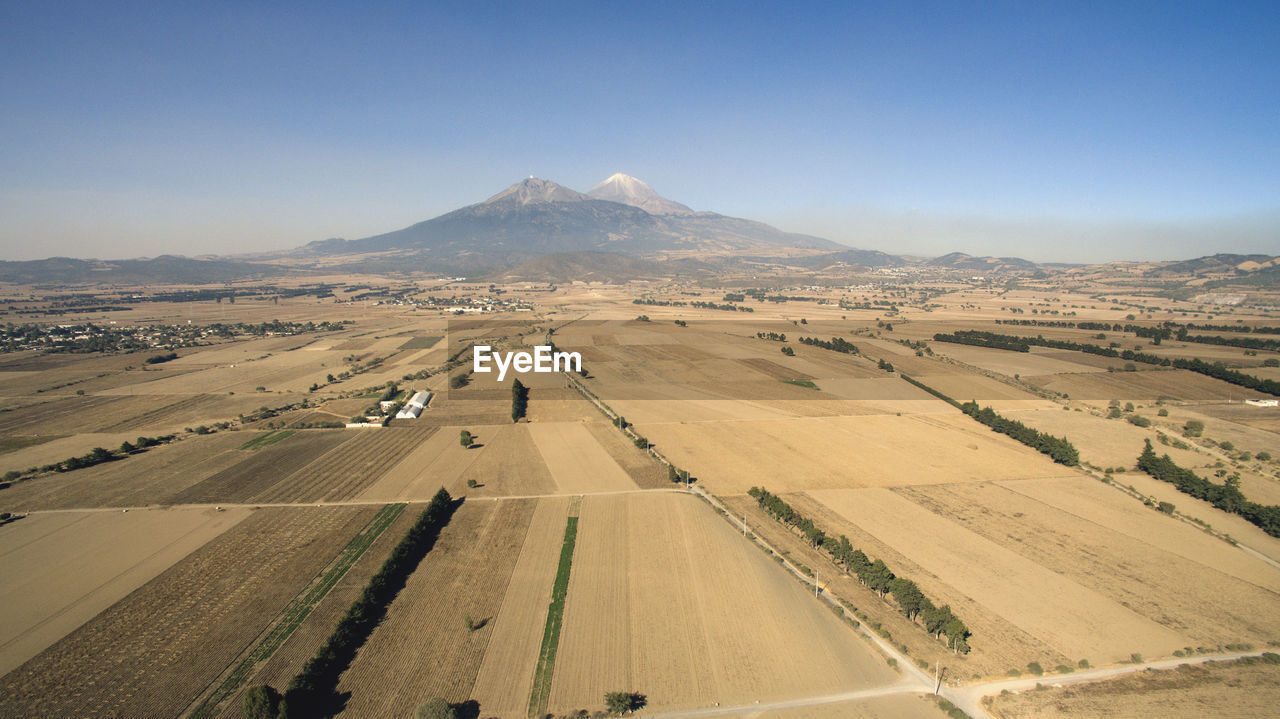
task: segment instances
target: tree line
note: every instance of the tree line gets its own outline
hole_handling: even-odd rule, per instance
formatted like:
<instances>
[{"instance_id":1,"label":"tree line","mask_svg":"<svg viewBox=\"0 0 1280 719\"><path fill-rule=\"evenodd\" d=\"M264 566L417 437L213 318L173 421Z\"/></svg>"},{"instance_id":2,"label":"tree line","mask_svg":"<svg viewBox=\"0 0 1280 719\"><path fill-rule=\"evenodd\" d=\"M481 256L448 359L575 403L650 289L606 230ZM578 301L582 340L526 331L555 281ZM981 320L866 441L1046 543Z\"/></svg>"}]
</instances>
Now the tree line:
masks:
<instances>
[{"instance_id":1,"label":"tree line","mask_svg":"<svg viewBox=\"0 0 1280 719\"><path fill-rule=\"evenodd\" d=\"M1280 340L1268 338L1246 337L1230 337L1198 335L1190 335L1185 329L1181 329L1176 336L1177 340L1187 342L1226 346L1257 350L1280 351ZM1278 328L1265 328L1269 330Z\"/></svg>"},{"instance_id":2,"label":"tree line","mask_svg":"<svg viewBox=\"0 0 1280 719\"><path fill-rule=\"evenodd\" d=\"M913 622L919 621L929 633L938 638L945 636L949 645L959 652L968 653L970 649L967 639L971 636L970 630L952 611L948 605L936 606L913 581L895 575L881 559L872 560L862 550L853 548L847 536L841 535L837 538L827 534L811 520L798 512L782 499L760 487L752 487L749 492L763 510L775 519L796 528L812 546L823 550L838 564L881 597L892 596L903 614Z\"/></svg>"},{"instance_id":3,"label":"tree line","mask_svg":"<svg viewBox=\"0 0 1280 719\"><path fill-rule=\"evenodd\" d=\"M690 302L690 306L698 308L727 311L731 311L754 312L754 308L748 306L729 304L716 304L712 302L698 301Z\"/></svg>"},{"instance_id":4,"label":"tree line","mask_svg":"<svg viewBox=\"0 0 1280 719\"><path fill-rule=\"evenodd\" d=\"M1096 355L1191 371L1247 388L1280 397L1280 382L1257 377L1227 368L1224 364L1207 362L1193 358L1181 358L1175 359L1133 350L1118 350L1114 348L1065 340L1053 340L1040 337L1031 338L977 331L959 331L951 335L935 334L935 340L1003 349L1011 349L1003 345L1021 341L1031 345L1083 352ZM960 335L963 340L953 338Z\"/></svg>"},{"instance_id":5,"label":"tree line","mask_svg":"<svg viewBox=\"0 0 1280 719\"><path fill-rule=\"evenodd\" d=\"M1177 359L1172 362L1172 366L1179 369L1185 369L1209 376L1226 382L1276 396L1280 396L1280 382L1275 380L1260 378L1230 369L1221 363L1211 363L1196 359Z\"/></svg>"},{"instance_id":6,"label":"tree line","mask_svg":"<svg viewBox=\"0 0 1280 719\"><path fill-rule=\"evenodd\" d=\"M981 331L971 331L961 330L953 333L935 333L933 339L937 341L1028 353L1030 348L1030 344L1016 337Z\"/></svg>"},{"instance_id":7,"label":"tree line","mask_svg":"<svg viewBox=\"0 0 1280 719\"><path fill-rule=\"evenodd\" d=\"M1159 457L1155 454L1150 440L1146 440L1145 447L1138 459L1138 468L1155 478L1172 484L1181 492L1209 502L1221 510L1239 515L1262 529L1270 536L1280 537L1280 506L1264 505L1248 500L1240 490L1238 476L1228 478L1225 484L1220 485L1199 476L1190 470L1177 466L1167 454Z\"/></svg>"},{"instance_id":8,"label":"tree line","mask_svg":"<svg viewBox=\"0 0 1280 719\"><path fill-rule=\"evenodd\" d=\"M1079 453L1066 437L1058 437L1039 431L1020 422L1003 417L989 407L981 408L975 400L960 405L960 409L966 414L997 432L1005 434L1022 443L1048 456L1056 462L1068 466L1077 466L1079 462Z\"/></svg>"},{"instance_id":9,"label":"tree line","mask_svg":"<svg viewBox=\"0 0 1280 719\"><path fill-rule=\"evenodd\" d=\"M1042 336L1028 337L1001 334L982 331L965 331L961 330L951 335L935 334L934 339L940 341L1024 352L1029 351L1029 346L1036 346L1082 352L1095 355L1162 366L1171 366L1174 362L1168 358L1132 350L1121 350L1111 347L1065 340L1046 339Z\"/></svg>"},{"instance_id":10,"label":"tree line","mask_svg":"<svg viewBox=\"0 0 1280 719\"><path fill-rule=\"evenodd\" d=\"M291 680L277 709L277 716L290 718L328 716L340 711L342 698L335 692L339 677L348 668L356 653L385 615L388 608L410 575L433 546L440 532L449 521L458 505L442 487L434 496L417 520L365 588L326 641L306 663L300 673Z\"/></svg>"},{"instance_id":11,"label":"tree line","mask_svg":"<svg viewBox=\"0 0 1280 719\"><path fill-rule=\"evenodd\" d=\"M803 344L820 347L826 349L838 352L857 355L860 353L857 347L853 344L839 337L834 337L829 341L822 340L818 338L800 337L798 341Z\"/></svg>"}]
</instances>

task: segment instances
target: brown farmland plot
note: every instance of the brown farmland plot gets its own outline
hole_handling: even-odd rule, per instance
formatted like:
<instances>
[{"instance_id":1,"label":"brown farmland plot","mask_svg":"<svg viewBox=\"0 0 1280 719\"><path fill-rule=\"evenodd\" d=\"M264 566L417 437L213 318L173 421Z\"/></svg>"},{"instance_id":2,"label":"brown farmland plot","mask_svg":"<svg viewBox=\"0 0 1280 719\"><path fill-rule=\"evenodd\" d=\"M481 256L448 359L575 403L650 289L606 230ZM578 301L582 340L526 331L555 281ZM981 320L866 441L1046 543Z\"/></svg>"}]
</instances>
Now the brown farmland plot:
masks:
<instances>
[{"instance_id":1,"label":"brown farmland plot","mask_svg":"<svg viewBox=\"0 0 1280 719\"><path fill-rule=\"evenodd\" d=\"M1260 663L1249 665L1220 662L1178 667L1170 670L1140 672L1105 681L997 696L992 707L1005 719L1145 719L1158 716L1167 719L1200 719L1204 717L1251 719L1255 717L1273 716L1280 701L1280 665Z\"/></svg>"},{"instance_id":2,"label":"brown farmland plot","mask_svg":"<svg viewBox=\"0 0 1280 719\"><path fill-rule=\"evenodd\" d=\"M678 492L584 497L550 701L552 711L599 707L604 693L624 686L646 693L652 710L739 703L841 691L893 682L895 675L869 646L759 551L751 547L698 499Z\"/></svg>"},{"instance_id":3,"label":"brown farmland plot","mask_svg":"<svg viewBox=\"0 0 1280 719\"><path fill-rule=\"evenodd\" d=\"M4 713L19 716L92 715L171 718L188 705L299 591L379 508L372 507L274 508L255 510L250 516L0 680L0 695L5 697Z\"/></svg>"},{"instance_id":4,"label":"brown farmland plot","mask_svg":"<svg viewBox=\"0 0 1280 719\"><path fill-rule=\"evenodd\" d=\"M1190 637L1177 629L1168 628L1097 587L1095 583L1066 570L1061 563L1045 565L1042 557L1025 558L1023 544L1012 548L950 518L940 517L890 489L814 491L808 494L889 546L928 576L907 573L930 596L964 595L1069 658L1087 658L1094 662L1122 660L1137 651L1146 656L1163 656L1190 643ZM1064 545L1064 560L1075 557L1070 545Z\"/></svg>"},{"instance_id":5,"label":"brown farmland plot","mask_svg":"<svg viewBox=\"0 0 1280 719\"><path fill-rule=\"evenodd\" d=\"M350 716L411 716L415 707L436 695L456 703L469 698L493 630L492 623L500 608L536 505L536 500L503 500L465 503L442 532L436 544L416 570L339 683L338 692L352 692L343 714ZM469 629L464 622L469 615L475 628Z\"/></svg>"},{"instance_id":6,"label":"brown farmland plot","mask_svg":"<svg viewBox=\"0 0 1280 719\"><path fill-rule=\"evenodd\" d=\"M436 430L431 427L387 428L355 431L354 436L255 496L255 501L270 502L295 502L338 501L353 498L430 437Z\"/></svg>"},{"instance_id":7,"label":"brown farmland plot","mask_svg":"<svg viewBox=\"0 0 1280 719\"><path fill-rule=\"evenodd\" d=\"M578 493L592 491L632 490L638 486L590 433L584 423L563 422L559 423L532 423L528 425L530 434L559 491L563 493Z\"/></svg>"},{"instance_id":8,"label":"brown farmland plot","mask_svg":"<svg viewBox=\"0 0 1280 719\"><path fill-rule=\"evenodd\" d=\"M570 499L546 497L538 500L501 606L494 619L492 633L471 694L480 705L484 715L520 717L526 715L555 576Z\"/></svg>"},{"instance_id":9,"label":"brown farmland plot","mask_svg":"<svg viewBox=\"0 0 1280 719\"><path fill-rule=\"evenodd\" d=\"M5 607L0 623L0 675L12 670L247 516L245 509L218 513L211 509L158 511L59 513L34 514L6 527L0 537L0 572L7 578L0 593L0 605Z\"/></svg>"},{"instance_id":10,"label":"brown farmland plot","mask_svg":"<svg viewBox=\"0 0 1280 719\"><path fill-rule=\"evenodd\" d=\"M167 499L166 503L175 504L248 502L321 455L342 443L355 439L352 435L341 430L298 431L288 438L257 450L235 450L242 458L240 462L197 483Z\"/></svg>"}]
</instances>

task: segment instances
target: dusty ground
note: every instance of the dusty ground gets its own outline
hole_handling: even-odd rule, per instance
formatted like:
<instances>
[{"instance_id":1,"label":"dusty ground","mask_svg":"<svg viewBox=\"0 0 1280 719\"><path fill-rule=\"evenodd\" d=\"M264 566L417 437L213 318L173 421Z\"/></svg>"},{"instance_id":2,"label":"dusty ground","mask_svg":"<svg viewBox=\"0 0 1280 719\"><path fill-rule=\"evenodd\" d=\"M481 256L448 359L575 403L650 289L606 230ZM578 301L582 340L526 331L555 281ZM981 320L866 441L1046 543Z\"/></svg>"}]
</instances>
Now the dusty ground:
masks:
<instances>
[{"instance_id":1,"label":"dusty ground","mask_svg":"<svg viewBox=\"0 0 1280 719\"><path fill-rule=\"evenodd\" d=\"M535 499L467 502L455 514L428 555L411 576L384 619L370 637L340 683L337 691L352 693L342 714L354 717L379 716L411 716L414 708L437 695L455 703L469 699L487 646L491 644L494 624L537 503ZM464 619L469 616L478 626L468 630Z\"/></svg>"},{"instance_id":2,"label":"dusty ground","mask_svg":"<svg viewBox=\"0 0 1280 719\"><path fill-rule=\"evenodd\" d=\"M4 712L14 716L51 716L96 712L104 715L171 716L178 714L333 556L378 508L355 508L269 509L259 510L14 671L0 679L0 692L5 698Z\"/></svg>"},{"instance_id":3,"label":"dusty ground","mask_svg":"<svg viewBox=\"0 0 1280 719\"><path fill-rule=\"evenodd\" d=\"M706 506L688 495L662 493L584 497L550 704L552 712L595 706L610 687L631 687L646 694L653 710L720 703L724 705L877 685L894 681L894 673L853 631L809 598L803 588L775 568L763 553L750 547Z\"/></svg>"},{"instance_id":4,"label":"dusty ground","mask_svg":"<svg viewBox=\"0 0 1280 719\"><path fill-rule=\"evenodd\" d=\"M5 607L0 623L0 675L15 668L248 516L246 509L221 512L208 509L117 512L52 513L31 515L3 528L0 538L0 571L7 579L0 594L0 605Z\"/></svg>"},{"instance_id":5,"label":"dusty ground","mask_svg":"<svg viewBox=\"0 0 1280 719\"><path fill-rule=\"evenodd\" d=\"M1173 719L1197 719L1201 717L1246 718L1273 716L1280 699L1280 665L1260 664L1250 665L1228 664L1205 664L1169 670L1143 672L1107 681L999 696L994 700L993 711L1003 719L1046 718L1071 717L1075 718L1140 719L1157 716Z\"/></svg>"}]
</instances>

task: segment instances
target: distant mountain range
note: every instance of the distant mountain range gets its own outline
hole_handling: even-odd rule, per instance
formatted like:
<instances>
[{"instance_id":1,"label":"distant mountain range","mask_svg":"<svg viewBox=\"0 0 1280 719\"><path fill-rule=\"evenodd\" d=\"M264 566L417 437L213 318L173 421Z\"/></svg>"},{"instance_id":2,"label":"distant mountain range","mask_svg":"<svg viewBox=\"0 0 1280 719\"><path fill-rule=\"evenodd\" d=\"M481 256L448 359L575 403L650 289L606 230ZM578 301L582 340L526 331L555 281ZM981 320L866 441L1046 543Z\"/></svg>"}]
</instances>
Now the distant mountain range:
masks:
<instances>
[{"instance_id":1,"label":"distant mountain range","mask_svg":"<svg viewBox=\"0 0 1280 719\"><path fill-rule=\"evenodd\" d=\"M578 252L605 252L653 258L677 254L726 254L738 252L767 253L783 249L840 250L846 247L822 238L785 232L763 223L706 212L696 212L679 203L663 198L643 181L617 173L585 195L548 180L530 177L485 200L393 232L352 240L336 239L314 242L290 254L294 257L388 253L400 254L408 262L434 268L464 270L509 265L544 255Z\"/></svg>"},{"instance_id":2,"label":"distant mountain range","mask_svg":"<svg viewBox=\"0 0 1280 719\"><path fill-rule=\"evenodd\" d=\"M195 283L223 282L290 273L329 272L395 273L400 272L442 272L489 278L558 281L581 279L608 281L741 270L771 265L826 273L908 267L922 270L989 275L1064 270L1070 266L1042 265L1017 257L976 257L958 251L937 258L916 258L848 247L819 237L787 232L760 222L701 211L661 196L643 181L618 172L583 194L546 179L529 177L482 201L398 230L354 240L336 239L317 241L291 251L236 257L189 258L167 255L155 258L105 261L58 258L25 262L0 262L0 281L27 283ZM1280 258L1264 255L1218 254L1175 263L1140 263L1148 276L1212 276L1214 283L1236 278L1253 283L1275 283L1280 277Z\"/></svg>"}]
</instances>

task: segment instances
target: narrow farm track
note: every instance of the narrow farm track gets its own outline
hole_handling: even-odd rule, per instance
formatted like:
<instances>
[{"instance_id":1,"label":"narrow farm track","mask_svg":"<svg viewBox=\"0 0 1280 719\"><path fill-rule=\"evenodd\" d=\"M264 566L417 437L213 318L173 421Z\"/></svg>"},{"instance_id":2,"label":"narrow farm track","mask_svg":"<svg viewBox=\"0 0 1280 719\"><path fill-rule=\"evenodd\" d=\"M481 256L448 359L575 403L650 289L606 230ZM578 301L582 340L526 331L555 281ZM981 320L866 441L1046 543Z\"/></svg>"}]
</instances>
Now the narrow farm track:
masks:
<instances>
[{"instance_id":1,"label":"narrow farm track","mask_svg":"<svg viewBox=\"0 0 1280 719\"><path fill-rule=\"evenodd\" d=\"M344 499L344 500L292 502L254 502L206 503L154 506L63 508L31 511L23 514L78 513L145 511L163 511L168 509L221 507L225 509L242 508L380 506L392 503L385 500L366 500ZM649 494L657 492L688 493L682 486L660 489L636 489L575 493L560 493L484 496L475 497L463 495L468 503L483 502L499 502L507 500L622 495L629 494ZM413 499L394 502L412 505L429 503L430 499Z\"/></svg>"},{"instance_id":2,"label":"narrow farm track","mask_svg":"<svg viewBox=\"0 0 1280 719\"><path fill-rule=\"evenodd\" d=\"M342 501L355 496L390 469L435 432L435 428L413 428L409 429L385 429L377 432L367 441L348 441L336 447L279 482L257 495L254 499L267 503L290 502L305 503Z\"/></svg>"}]
</instances>

